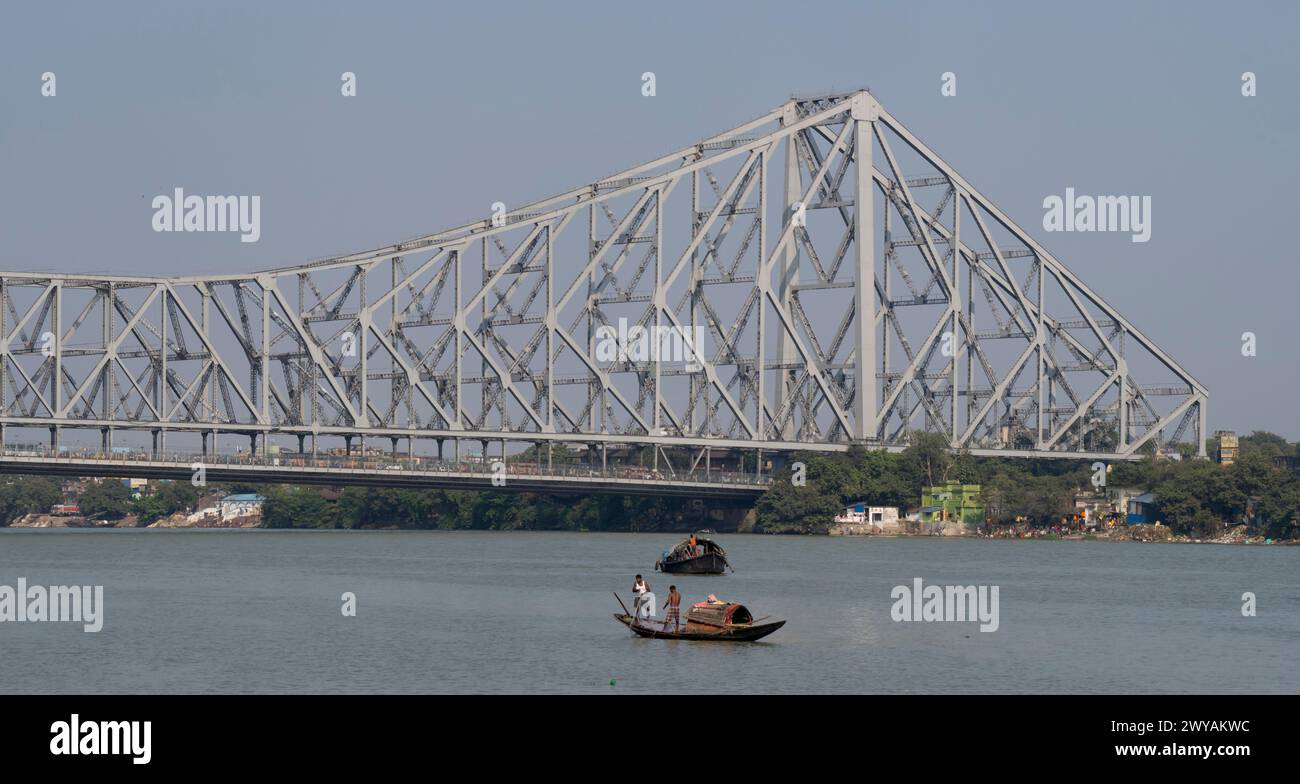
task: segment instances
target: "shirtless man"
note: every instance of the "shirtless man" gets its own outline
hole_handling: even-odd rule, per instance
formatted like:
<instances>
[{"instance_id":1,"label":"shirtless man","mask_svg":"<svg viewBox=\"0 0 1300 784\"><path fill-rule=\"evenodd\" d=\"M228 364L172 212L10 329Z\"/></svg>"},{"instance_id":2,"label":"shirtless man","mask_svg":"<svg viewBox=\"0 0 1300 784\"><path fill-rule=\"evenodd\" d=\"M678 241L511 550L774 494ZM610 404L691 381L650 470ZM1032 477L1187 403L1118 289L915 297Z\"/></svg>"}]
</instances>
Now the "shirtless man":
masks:
<instances>
[{"instance_id":1,"label":"shirtless man","mask_svg":"<svg viewBox=\"0 0 1300 784\"><path fill-rule=\"evenodd\" d=\"M680 627L680 616L679 612L681 596L677 590L675 585L671 585L669 591L670 591L666 600L666 611L663 626L665 632L670 621L673 623L674 631L679 631Z\"/></svg>"}]
</instances>

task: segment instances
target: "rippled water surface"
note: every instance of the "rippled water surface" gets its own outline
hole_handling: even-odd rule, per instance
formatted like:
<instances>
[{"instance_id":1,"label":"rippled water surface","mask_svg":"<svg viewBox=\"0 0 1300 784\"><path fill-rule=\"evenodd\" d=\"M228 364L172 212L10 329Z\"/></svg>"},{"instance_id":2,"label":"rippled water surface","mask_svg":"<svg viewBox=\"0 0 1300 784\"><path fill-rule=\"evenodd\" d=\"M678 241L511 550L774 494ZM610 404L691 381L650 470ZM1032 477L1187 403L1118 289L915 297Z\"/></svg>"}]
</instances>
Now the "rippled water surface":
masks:
<instances>
[{"instance_id":1,"label":"rippled water surface","mask_svg":"<svg viewBox=\"0 0 1300 784\"><path fill-rule=\"evenodd\" d=\"M98 634L84 633L79 624L0 623L0 692L308 692L913 692L1199 692L1300 692L1300 547L1182 545L1065 541L719 536L737 571L724 577L655 574L652 563L674 534L280 531L0 531L0 583L104 585L106 625ZM717 644L638 639L611 618L637 571L647 576L661 601L671 580L691 602L711 592L790 623L760 644ZM919 577L929 584L999 585L1000 629L982 634L974 623L903 623L891 621L891 589ZM342 617L340 596L356 593L358 616ZM1242 617L1242 593L1257 595L1258 616Z\"/></svg>"}]
</instances>

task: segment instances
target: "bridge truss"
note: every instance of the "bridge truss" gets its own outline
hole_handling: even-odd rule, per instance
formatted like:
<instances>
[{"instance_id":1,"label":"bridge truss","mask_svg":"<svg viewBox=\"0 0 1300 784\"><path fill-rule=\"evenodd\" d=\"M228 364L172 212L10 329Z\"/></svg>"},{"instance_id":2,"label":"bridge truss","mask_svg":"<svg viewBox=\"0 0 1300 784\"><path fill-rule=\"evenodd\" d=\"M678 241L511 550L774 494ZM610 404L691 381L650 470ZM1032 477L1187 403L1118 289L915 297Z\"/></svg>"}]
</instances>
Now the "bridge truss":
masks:
<instances>
[{"instance_id":1,"label":"bridge truss","mask_svg":"<svg viewBox=\"0 0 1300 784\"><path fill-rule=\"evenodd\" d=\"M258 273L156 277L0 272L0 426L49 428L53 444L69 428L99 429L106 449L121 430L149 430L158 449L168 433L198 434L207 453L221 434L245 436L260 448L281 437L342 439L370 438L415 444L478 442L613 444L653 447L656 462L672 449L843 450L853 443L899 450L915 430L942 433L954 447L982 454L1128 458L1193 434L1204 454L1207 390L878 104L868 91L792 100L738 127L593 183L453 229L363 253ZM609 353L610 334L626 334L633 348L639 328L696 337L679 356Z\"/></svg>"}]
</instances>

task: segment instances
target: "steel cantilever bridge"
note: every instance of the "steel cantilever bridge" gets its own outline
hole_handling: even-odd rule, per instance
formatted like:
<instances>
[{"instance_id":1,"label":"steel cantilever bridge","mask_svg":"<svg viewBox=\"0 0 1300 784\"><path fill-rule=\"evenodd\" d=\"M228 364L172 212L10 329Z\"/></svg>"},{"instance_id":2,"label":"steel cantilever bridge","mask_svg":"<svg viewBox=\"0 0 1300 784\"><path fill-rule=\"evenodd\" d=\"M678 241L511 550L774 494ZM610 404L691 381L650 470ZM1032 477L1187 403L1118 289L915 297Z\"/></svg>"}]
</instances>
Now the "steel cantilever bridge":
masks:
<instances>
[{"instance_id":1,"label":"steel cantilever bridge","mask_svg":"<svg viewBox=\"0 0 1300 784\"><path fill-rule=\"evenodd\" d=\"M486 461L532 445L531 470L515 489L584 487L602 492L762 492L764 457L797 450L902 449L914 431L936 432L972 454L1121 460L1183 439L1190 429L1204 454L1207 390L864 91L794 99L738 127L593 183L453 229L362 253L250 274L150 277L0 272L0 426L49 429L40 453L6 448L4 470L187 476L196 457L217 473L282 480L487 486ZM655 336L700 334L676 355L607 351L611 333L635 347L641 328ZM151 445L128 459L112 439L126 430L151 433ZM77 450L59 440L73 430L99 430L98 446ZM586 452L579 468L554 466L555 444ZM730 473L714 469L719 454L756 453ZM637 468L611 466L610 453L639 455ZM383 445L388 461L365 461L367 440ZM184 455L168 449L168 437L192 444ZM221 450L235 436L237 456Z\"/></svg>"}]
</instances>

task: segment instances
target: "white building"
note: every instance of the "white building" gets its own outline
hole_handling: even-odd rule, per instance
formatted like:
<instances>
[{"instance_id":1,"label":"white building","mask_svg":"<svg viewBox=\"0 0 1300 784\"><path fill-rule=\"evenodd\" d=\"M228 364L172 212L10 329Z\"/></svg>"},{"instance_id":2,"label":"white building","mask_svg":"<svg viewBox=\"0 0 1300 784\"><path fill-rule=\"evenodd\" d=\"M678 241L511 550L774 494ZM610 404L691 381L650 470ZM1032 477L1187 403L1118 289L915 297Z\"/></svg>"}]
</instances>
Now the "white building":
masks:
<instances>
[{"instance_id":1,"label":"white building","mask_svg":"<svg viewBox=\"0 0 1300 784\"><path fill-rule=\"evenodd\" d=\"M233 494L224 497L221 502L221 519L226 520L236 517L242 517L260 513L265 497L257 494Z\"/></svg>"},{"instance_id":2,"label":"white building","mask_svg":"<svg viewBox=\"0 0 1300 784\"><path fill-rule=\"evenodd\" d=\"M830 533L845 535L876 533L896 533L900 527L899 509L897 507L867 506L863 501L846 507L844 513L834 518L835 526L830 529Z\"/></svg>"}]
</instances>

